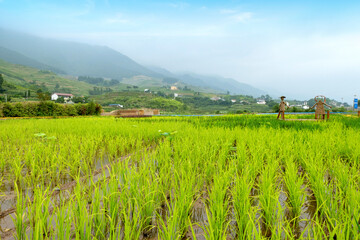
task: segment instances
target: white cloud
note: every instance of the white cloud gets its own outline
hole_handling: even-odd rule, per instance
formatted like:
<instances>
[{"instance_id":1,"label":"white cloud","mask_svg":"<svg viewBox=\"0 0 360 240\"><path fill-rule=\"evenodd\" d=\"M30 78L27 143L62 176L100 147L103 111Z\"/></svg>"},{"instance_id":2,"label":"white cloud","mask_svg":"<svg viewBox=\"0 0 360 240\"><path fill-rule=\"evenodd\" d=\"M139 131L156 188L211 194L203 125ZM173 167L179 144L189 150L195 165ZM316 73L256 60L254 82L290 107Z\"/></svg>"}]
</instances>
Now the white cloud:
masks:
<instances>
[{"instance_id":1,"label":"white cloud","mask_svg":"<svg viewBox=\"0 0 360 240\"><path fill-rule=\"evenodd\" d=\"M220 13L223 14L233 14L237 12L236 10L232 9L224 9L220 10Z\"/></svg>"},{"instance_id":2,"label":"white cloud","mask_svg":"<svg viewBox=\"0 0 360 240\"><path fill-rule=\"evenodd\" d=\"M176 2L172 3L169 3L168 5L173 8L183 9L189 6L190 5L186 2Z\"/></svg>"},{"instance_id":3,"label":"white cloud","mask_svg":"<svg viewBox=\"0 0 360 240\"><path fill-rule=\"evenodd\" d=\"M105 19L105 21L104 22L108 24L118 24L116 23L124 24L129 22L129 20L124 18L123 18L122 14L118 14L113 17Z\"/></svg>"},{"instance_id":4,"label":"white cloud","mask_svg":"<svg viewBox=\"0 0 360 240\"><path fill-rule=\"evenodd\" d=\"M251 12L242 12L244 13L239 13L232 16L231 15L231 19L237 22L245 22L251 19L253 15L253 13Z\"/></svg>"}]
</instances>

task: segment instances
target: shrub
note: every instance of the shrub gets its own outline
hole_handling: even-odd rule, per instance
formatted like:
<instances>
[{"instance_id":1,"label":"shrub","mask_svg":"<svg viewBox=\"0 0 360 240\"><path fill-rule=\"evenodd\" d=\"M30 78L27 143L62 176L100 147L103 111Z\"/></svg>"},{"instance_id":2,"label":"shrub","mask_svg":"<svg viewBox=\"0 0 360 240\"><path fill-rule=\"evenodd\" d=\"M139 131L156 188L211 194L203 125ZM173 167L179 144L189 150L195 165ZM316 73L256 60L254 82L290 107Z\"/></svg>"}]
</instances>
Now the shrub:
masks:
<instances>
[{"instance_id":1,"label":"shrub","mask_svg":"<svg viewBox=\"0 0 360 240\"><path fill-rule=\"evenodd\" d=\"M9 103L5 103L2 108L2 115L5 117L23 117L44 116L66 116L89 115L99 115L102 109L101 105L93 103L86 104L66 105L59 104L49 101L43 101L36 103L19 103L13 104Z\"/></svg>"}]
</instances>

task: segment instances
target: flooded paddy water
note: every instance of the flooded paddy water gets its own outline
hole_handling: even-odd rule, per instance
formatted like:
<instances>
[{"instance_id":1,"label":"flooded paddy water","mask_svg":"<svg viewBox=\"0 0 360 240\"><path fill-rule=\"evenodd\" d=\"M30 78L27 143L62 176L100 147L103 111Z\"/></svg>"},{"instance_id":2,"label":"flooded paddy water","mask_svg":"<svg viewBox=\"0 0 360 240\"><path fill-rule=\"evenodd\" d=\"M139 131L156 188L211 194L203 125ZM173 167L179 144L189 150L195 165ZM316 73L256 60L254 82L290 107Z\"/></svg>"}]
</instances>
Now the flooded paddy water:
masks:
<instances>
[{"instance_id":1,"label":"flooded paddy water","mask_svg":"<svg viewBox=\"0 0 360 240\"><path fill-rule=\"evenodd\" d=\"M216 116L212 117L161 117L149 119L117 119L110 117L66 119L43 119L11 120L1 122L0 143L4 147L0 149L0 166L1 182L0 211L1 239L144 239L317 239L322 238L355 239L360 236L360 229L356 223L360 209L359 178L358 167L360 152L354 145L360 138L357 132L360 126L356 119L339 116L328 122L298 121L277 121L271 116Z\"/></svg>"}]
</instances>

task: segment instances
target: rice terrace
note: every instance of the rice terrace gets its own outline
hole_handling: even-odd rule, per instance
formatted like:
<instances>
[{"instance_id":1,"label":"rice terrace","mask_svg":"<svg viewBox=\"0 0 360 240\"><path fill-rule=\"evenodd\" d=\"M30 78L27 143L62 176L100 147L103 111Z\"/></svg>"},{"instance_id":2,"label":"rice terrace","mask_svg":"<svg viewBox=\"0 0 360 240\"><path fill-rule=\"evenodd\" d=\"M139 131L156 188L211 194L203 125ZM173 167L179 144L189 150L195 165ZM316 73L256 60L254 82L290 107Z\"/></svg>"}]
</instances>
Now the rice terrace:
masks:
<instances>
[{"instance_id":1,"label":"rice terrace","mask_svg":"<svg viewBox=\"0 0 360 240\"><path fill-rule=\"evenodd\" d=\"M359 190L360 122L358 116L334 115L329 121L278 121L275 116L245 115L226 115L211 117L168 117L136 118L90 117L47 119L13 119L0 121L1 221L1 239L206 239L210 240L231 239L360 239L360 194ZM292 115L288 118L311 118L303 115Z\"/></svg>"}]
</instances>

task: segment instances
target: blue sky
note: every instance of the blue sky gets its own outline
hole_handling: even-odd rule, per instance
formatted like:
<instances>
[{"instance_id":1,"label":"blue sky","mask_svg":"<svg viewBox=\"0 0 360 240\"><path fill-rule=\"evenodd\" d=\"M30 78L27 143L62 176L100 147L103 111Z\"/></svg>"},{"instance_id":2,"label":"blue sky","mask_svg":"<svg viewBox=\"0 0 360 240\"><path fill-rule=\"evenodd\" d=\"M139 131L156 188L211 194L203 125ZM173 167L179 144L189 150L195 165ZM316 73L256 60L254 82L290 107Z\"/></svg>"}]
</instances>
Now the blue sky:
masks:
<instances>
[{"instance_id":1,"label":"blue sky","mask_svg":"<svg viewBox=\"0 0 360 240\"><path fill-rule=\"evenodd\" d=\"M33 0L0 0L0 26L41 36L100 45L106 45L127 55L142 64L161 66L172 71L191 71L204 74L214 74L232 78L278 94L285 94L294 98L306 98L321 94L350 101L354 94L360 95L360 1L255 1L155 1L69 0L55 1Z\"/></svg>"}]
</instances>

